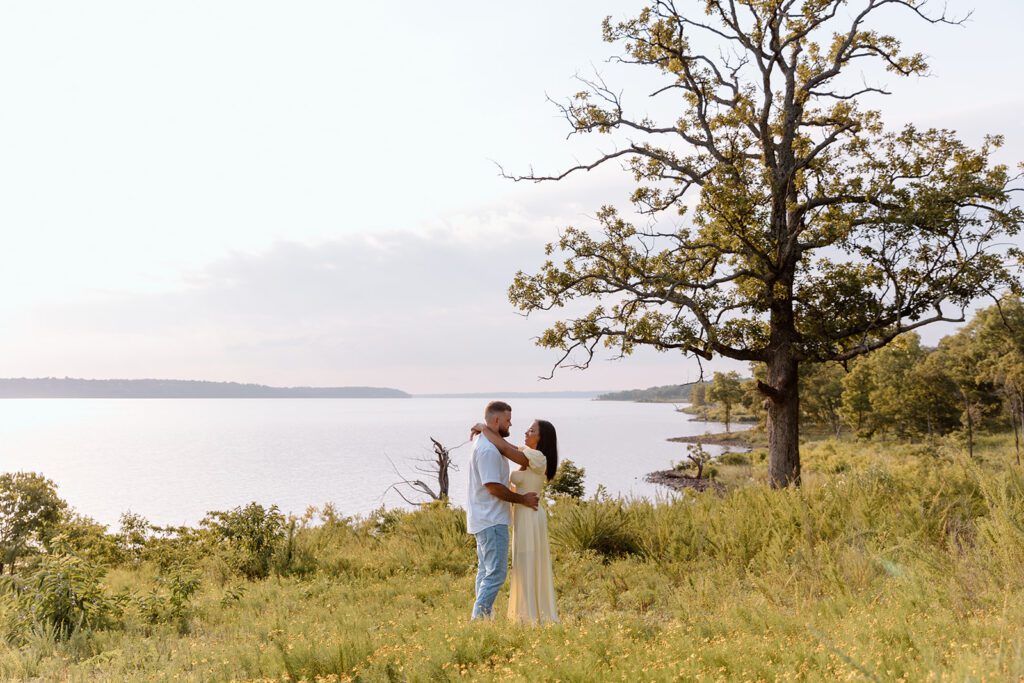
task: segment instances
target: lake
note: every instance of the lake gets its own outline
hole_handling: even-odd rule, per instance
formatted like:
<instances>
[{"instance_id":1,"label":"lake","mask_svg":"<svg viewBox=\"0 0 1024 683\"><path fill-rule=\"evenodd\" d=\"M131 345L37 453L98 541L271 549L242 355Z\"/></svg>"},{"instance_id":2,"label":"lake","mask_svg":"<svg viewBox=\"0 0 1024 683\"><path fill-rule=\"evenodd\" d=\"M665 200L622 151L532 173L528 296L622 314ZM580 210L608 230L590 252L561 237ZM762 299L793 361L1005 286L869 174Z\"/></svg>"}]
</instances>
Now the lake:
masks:
<instances>
[{"instance_id":1,"label":"lake","mask_svg":"<svg viewBox=\"0 0 1024 683\"><path fill-rule=\"evenodd\" d=\"M406 507L401 498L385 489L398 478L390 464L411 475L417 458L431 457L431 435L451 448L466 441L470 425L481 419L485 400L475 399L414 398L408 399L7 399L0 402L0 465L3 471L38 471L56 482L61 496L80 513L114 526L122 512L131 510L160 525L195 524L209 510L224 510L253 501L278 505L283 512L300 514L309 506L333 502L343 515L365 514L381 506ZM517 444L534 418L549 419L558 429L560 456L585 468L588 496L600 485L616 496L670 497L670 491L642 480L646 474L685 458L685 444L666 442L669 437L723 431L720 423L692 422L671 405L542 398L520 398L513 401L512 440ZM451 474L451 497L458 506L465 501L465 467ZM452 451L454 462L463 466L470 453L468 444Z\"/></svg>"}]
</instances>

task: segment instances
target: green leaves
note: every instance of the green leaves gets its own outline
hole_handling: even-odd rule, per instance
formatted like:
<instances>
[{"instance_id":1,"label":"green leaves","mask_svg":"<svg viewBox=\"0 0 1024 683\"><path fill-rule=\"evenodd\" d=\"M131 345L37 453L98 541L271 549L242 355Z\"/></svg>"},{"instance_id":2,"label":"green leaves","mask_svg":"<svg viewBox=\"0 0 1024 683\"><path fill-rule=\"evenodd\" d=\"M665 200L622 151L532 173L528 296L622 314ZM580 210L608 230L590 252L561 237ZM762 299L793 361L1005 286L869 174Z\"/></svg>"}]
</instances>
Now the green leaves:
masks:
<instances>
[{"instance_id":1,"label":"green leaves","mask_svg":"<svg viewBox=\"0 0 1024 683\"><path fill-rule=\"evenodd\" d=\"M730 431L732 408L743 399L745 392L742 380L737 372L733 371L727 373L715 372L711 383L706 394L708 400L719 405L721 409L721 416L726 428L726 432Z\"/></svg>"},{"instance_id":2,"label":"green leaves","mask_svg":"<svg viewBox=\"0 0 1024 683\"><path fill-rule=\"evenodd\" d=\"M585 491L584 487L585 469L576 465L572 460L562 459L559 463L555 476L550 481L545 488L545 495L554 495L567 496L571 498L580 499L584 496Z\"/></svg>"},{"instance_id":3,"label":"green leaves","mask_svg":"<svg viewBox=\"0 0 1024 683\"><path fill-rule=\"evenodd\" d=\"M266 508L254 502L242 507L238 507L230 511L209 513L200 524L212 533L216 543L224 549L229 565L251 580L269 576L273 556L285 539L285 518L275 505Z\"/></svg>"},{"instance_id":4,"label":"green leaves","mask_svg":"<svg viewBox=\"0 0 1024 683\"><path fill-rule=\"evenodd\" d=\"M545 250L548 258L536 274L518 273L509 291L509 300L524 313L562 308L573 317L548 328L538 339L543 346L563 350L565 364L584 368L601 342L625 355L638 346L767 362L773 353L772 336L784 335L796 359L810 361L847 360L882 346L900 334L933 321L962 320L964 307L980 294L1019 287L1005 240L1020 233L1024 212L1010 200L1016 178L990 158L1003 139L992 135L977 149L966 146L952 131L909 126L887 133L879 112L859 108L856 94L829 89L850 64L867 57L900 74L920 74L927 68L920 54L904 54L899 39L863 27L877 7L868 4L844 19L835 1L803 2L798 13L781 11L779 2L712 2L696 12L657 2L630 20L603 23L605 39L622 44L624 60L666 75L665 92L681 96L679 116L662 128L647 116L630 120L617 96L600 79L575 97L567 112L576 132L630 132L630 147L598 160L597 164L623 155L637 185L631 197L638 213L654 215L670 210L690 220L668 225L652 221L642 230L609 205L599 210L597 231L569 227ZM699 34L728 46L720 53L695 51L688 37ZM826 49L814 41L831 27L833 39ZM593 300L597 305L581 314L575 300ZM900 7L920 14L920 8L908 2Z\"/></svg>"},{"instance_id":5,"label":"green leaves","mask_svg":"<svg viewBox=\"0 0 1024 683\"><path fill-rule=\"evenodd\" d=\"M58 549L54 552L42 555L38 564L29 575L21 577L4 577L0 590L0 599L8 602L14 608L7 612L10 622L4 625L7 637L17 641L39 626L53 630L58 638L66 638L80 628L97 628L107 626L120 616L124 603L123 598L107 595L104 584L105 569L63 549Z\"/></svg>"},{"instance_id":6,"label":"green leaves","mask_svg":"<svg viewBox=\"0 0 1024 683\"><path fill-rule=\"evenodd\" d=\"M41 551L57 532L59 524L67 508L66 503L58 496L54 482L40 474L21 472L0 474L0 554L0 566L13 564L22 556Z\"/></svg>"}]
</instances>

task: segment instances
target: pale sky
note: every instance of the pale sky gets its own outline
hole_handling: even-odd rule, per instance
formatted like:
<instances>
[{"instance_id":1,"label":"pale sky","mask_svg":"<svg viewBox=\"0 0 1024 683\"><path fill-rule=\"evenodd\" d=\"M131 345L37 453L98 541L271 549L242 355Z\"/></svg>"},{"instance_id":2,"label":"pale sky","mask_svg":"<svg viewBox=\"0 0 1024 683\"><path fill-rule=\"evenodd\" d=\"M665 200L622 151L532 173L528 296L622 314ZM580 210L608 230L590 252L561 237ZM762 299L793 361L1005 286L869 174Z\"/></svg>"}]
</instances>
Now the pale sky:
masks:
<instances>
[{"instance_id":1,"label":"pale sky","mask_svg":"<svg viewBox=\"0 0 1024 683\"><path fill-rule=\"evenodd\" d=\"M558 184L515 184L498 177L493 159L515 172L556 170L611 148L607 137L565 139L568 128L544 95L562 98L580 89L573 76L598 70L640 110L645 110L650 76L604 63L616 48L600 41L603 16L631 17L642 3L591 1L488 3L462 1L370 3L366 2L99 1L0 2L0 229L4 238L0 256L0 377L47 376L201 379L291 385L372 385L414 392L615 389L683 382L697 377L696 363L674 354L644 353L538 383L557 356L531 344L545 320L518 316L506 300L507 287L517 269L535 270L543 261L542 245L568 224L589 228L601 203L626 205L631 179L616 167ZM955 128L972 144L987 132L1006 134L1005 162L1024 161L1023 4L1015 0L949 0L951 12L976 11L966 28L932 27L891 14L889 29L931 56L933 77L911 80L884 78L896 95L874 102L891 122Z\"/></svg>"}]
</instances>

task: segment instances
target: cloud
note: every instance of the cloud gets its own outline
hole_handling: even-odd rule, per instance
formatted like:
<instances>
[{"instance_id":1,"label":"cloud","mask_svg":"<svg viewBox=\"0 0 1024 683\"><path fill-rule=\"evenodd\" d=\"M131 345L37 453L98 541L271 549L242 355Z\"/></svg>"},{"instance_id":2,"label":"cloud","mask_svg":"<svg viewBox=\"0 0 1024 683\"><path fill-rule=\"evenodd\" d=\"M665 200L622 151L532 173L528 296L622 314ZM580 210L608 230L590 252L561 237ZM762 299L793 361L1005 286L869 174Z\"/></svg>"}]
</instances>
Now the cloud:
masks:
<instances>
[{"instance_id":1,"label":"cloud","mask_svg":"<svg viewBox=\"0 0 1024 683\"><path fill-rule=\"evenodd\" d=\"M553 228L538 229L538 222L509 215L482 219L467 229L433 226L417 231L395 231L356 236L315 244L280 242L262 253L236 253L187 274L180 290L155 294L109 294L101 298L39 309L15 326L18 332L0 343L7 360L4 375L151 376L256 381L277 384L384 384L418 392L508 389L614 388L665 380L665 366L681 364L643 355L637 365L604 364L589 373L562 373L554 384L537 385L555 359L553 352L536 348L531 339L542 331L543 320L521 317L507 300L507 288L518 268L532 270L542 263L544 238L555 236ZM650 364L658 366L644 377Z\"/></svg>"}]
</instances>

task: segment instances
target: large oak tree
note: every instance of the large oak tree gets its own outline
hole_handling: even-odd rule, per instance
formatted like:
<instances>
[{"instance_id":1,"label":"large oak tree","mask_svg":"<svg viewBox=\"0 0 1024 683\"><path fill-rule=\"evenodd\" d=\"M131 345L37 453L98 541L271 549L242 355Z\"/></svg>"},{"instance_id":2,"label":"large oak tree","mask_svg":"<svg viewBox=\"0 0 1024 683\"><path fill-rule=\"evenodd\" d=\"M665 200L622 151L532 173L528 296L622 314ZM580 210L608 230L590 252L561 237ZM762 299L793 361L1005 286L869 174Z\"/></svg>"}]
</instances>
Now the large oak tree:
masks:
<instances>
[{"instance_id":1,"label":"large oak tree","mask_svg":"<svg viewBox=\"0 0 1024 683\"><path fill-rule=\"evenodd\" d=\"M1011 200L1015 175L990 157L1003 140L991 135L977 149L964 144L952 131L908 126L888 132L879 112L861 107L861 100L887 91L859 79L863 68L873 61L898 77L926 74L926 59L903 50L899 39L873 28L897 10L926 23L959 23L916 0L684 0L652 3L631 20L604 23L604 39L621 47L620 60L660 74L665 83L651 97L670 100L679 117L665 122L628 114L620 95L598 78L561 107L574 132L614 135L618 148L556 174L519 176L517 180L555 180L617 160L624 161L638 184L632 198L637 211L657 217L640 229L609 205L599 211L600 234L569 226L548 249L548 259L536 274L518 273L509 297L524 312L561 308L574 300L596 301L589 313L565 316L542 334L539 344L563 351L556 366L587 367L601 343L624 355L643 345L709 359L717 356L766 364L766 379L757 385L767 400L771 484L781 486L800 483L798 372L801 364L849 360L881 347L903 333L939 321L962 321L971 300L1015 285L1011 264L1019 255L1004 242L1020 230L1024 216ZM692 47L708 38L718 44L711 50Z\"/></svg>"}]
</instances>

